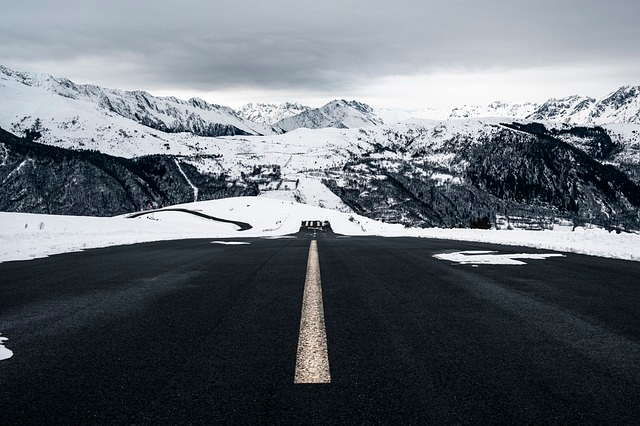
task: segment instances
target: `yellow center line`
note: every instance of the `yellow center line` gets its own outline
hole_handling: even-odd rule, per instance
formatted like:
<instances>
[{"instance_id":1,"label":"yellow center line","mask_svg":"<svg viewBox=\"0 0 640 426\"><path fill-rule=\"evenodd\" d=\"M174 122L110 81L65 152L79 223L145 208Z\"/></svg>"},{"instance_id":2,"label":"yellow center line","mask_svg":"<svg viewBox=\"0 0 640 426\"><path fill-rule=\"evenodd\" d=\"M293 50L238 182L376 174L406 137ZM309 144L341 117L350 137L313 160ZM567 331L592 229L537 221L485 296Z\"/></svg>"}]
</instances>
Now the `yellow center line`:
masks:
<instances>
[{"instance_id":1,"label":"yellow center line","mask_svg":"<svg viewBox=\"0 0 640 426\"><path fill-rule=\"evenodd\" d=\"M321 284L317 240L312 240L310 245L304 291L295 371L294 380L295 384L316 383L330 383L331 379L330 374L328 357L327 340L325 327Z\"/></svg>"}]
</instances>

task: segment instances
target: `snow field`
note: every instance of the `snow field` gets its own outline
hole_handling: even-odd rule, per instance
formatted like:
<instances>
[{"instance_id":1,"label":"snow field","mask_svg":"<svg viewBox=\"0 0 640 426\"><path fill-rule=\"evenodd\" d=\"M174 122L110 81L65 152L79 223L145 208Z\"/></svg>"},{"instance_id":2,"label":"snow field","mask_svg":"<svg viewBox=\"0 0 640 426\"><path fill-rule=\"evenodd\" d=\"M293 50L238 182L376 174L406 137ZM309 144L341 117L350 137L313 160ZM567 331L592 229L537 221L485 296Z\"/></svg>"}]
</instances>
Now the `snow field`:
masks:
<instances>
[{"instance_id":1,"label":"snow field","mask_svg":"<svg viewBox=\"0 0 640 426\"><path fill-rule=\"evenodd\" d=\"M216 217L250 223L254 229L238 233L236 225L212 221L184 213L171 211L150 213L131 220L123 216L105 218L0 212L0 262L34 259L56 254L94 248L163 240L198 238L276 238L296 233L304 220L328 220L336 233L352 236L416 237L481 242L527 247L629 260L640 261L640 234L618 234L599 229L568 228L563 227L553 231L443 229L434 228L422 229L405 228L401 225L379 222L361 216L294 202L263 197L237 197L211 201L204 201L174 206L200 212Z\"/></svg>"}]
</instances>

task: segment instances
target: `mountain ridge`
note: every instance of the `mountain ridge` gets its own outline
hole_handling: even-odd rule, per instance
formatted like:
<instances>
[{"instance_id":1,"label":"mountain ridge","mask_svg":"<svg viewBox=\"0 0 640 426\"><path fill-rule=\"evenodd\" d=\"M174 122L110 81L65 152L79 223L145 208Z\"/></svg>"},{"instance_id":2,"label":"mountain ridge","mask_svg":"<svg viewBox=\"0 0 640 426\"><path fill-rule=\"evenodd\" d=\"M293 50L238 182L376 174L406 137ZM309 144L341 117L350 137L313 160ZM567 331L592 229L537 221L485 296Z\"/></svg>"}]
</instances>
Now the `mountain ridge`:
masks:
<instances>
[{"instance_id":1,"label":"mountain ridge","mask_svg":"<svg viewBox=\"0 0 640 426\"><path fill-rule=\"evenodd\" d=\"M352 128L373 126L384 124L381 118L376 115L374 109L368 105L354 100L348 101L341 99L330 101L330 102L319 108L311 109L305 111L297 115L285 118L274 123L273 126L284 131L289 131L301 128L315 129L328 128Z\"/></svg>"},{"instance_id":2,"label":"mountain ridge","mask_svg":"<svg viewBox=\"0 0 640 426\"><path fill-rule=\"evenodd\" d=\"M558 217L577 222L589 220L609 226L637 228L640 221L635 195L640 183L640 124L633 122L634 110L640 92L630 85L598 101L578 96L548 102L545 116L563 117L563 111L585 118L592 114L606 120L617 117L630 123L572 125L562 121L538 121L503 118L457 118L443 121L413 119L386 125L371 106L356 101L336 100L280 120L286 132L226 134L223 127L230 122L208 121L211 132L200 129L187 117L196 110L200 119L209 111L212 117L231 110L196 99L157 98L142 91L126 92L32 74L15 74L3 67L0 71L0 126L23 141L0 144L0 183L4 193L1 209L46 211L73 214L114 214L122 209L141 209L148 199L164 205L187 200L247 193L365 213L369 216L412 226L468 226L495 221L499 215ZM531 104L495 103L490 104L490 109L517 116L533 108ZM103 188L110 202L91 198L93 187ZM224 119L238 120L232 113ZM551 153L563 160L558 164ZM298 107L291 103L283 109Z\"/></svg>"},{"instance_id":3,"label":"mountain ridge","mask_svg":"<svg viewBox=\"0 0 640 426\"><path fill-rule=\"evenodd\" d=\"M188 132L202 136L265 135L302 128L351 128L385 124L381 117L448 119L499 117L540 121L553 121L574 125L599 125L611 123L640 124L640 86L625 85L599 99L580 95L574 95L562 98L551 98L540 104L530 102L518 103L502 101L495 101L485 105L464 105L446 109L429 108L408 113L393 113L389 110L377 110L361 102L336 99L318 108L314 108L294 102L285 102L280 104L252 103L246 104L236 111L229 107L210 103L199 98L182 100L172 96L156 97L145 91L137 90L127 91L116 89L108 89L92 84L77 84L64 77L58 78L49 75L14 71L0 64L0 81L11 79L23 85L38 88L65 98L84 101L95 104L98 109L119 115L148 127L168 133ZM1 122L5 128L11 127L5 122Z\"/></svg>"},{"instance_id":4,"label":"mountain ridge","mask_svg":"<svg viewBox=\"0 0 640 426\"><path fill-rule=\"evenodd\" d=\"M209 103L196 97L185 101L172 96L164 97L156 97L142 90L126 91L115 89L109 89L90 84L77 84L66 78L56 78L46 74L40 74L17 72L0 65L0 78L6 82L11 79L28 87L39 88L49 93L73 100L94 104L96 109L116 114L151 128L169 133L188 132L202 136L261 135L274 133L271 128L248 121L241 117L232 108Z\"/></svg>"},{"instance_id":5,"label":"mountain ridge","mask_svg":"<svg viewBox=\"0 0 640 426\"><path fill-rule=\"evenodd\" d=\"M286 118L291 117L312 109L312 108L296 102L284 102L279 104L271 103L248 103L244 105L238 110L238 114L248 120L272 126L277 122Z\"/></svg>"},{"instance_id":6,"label":"mountain ridge","mask_svg":"<svg viewBox=\"0 0 640 426\"><path fill-rule=\"evenodd\" d=\"M31 139L18 137L0 128L0 144L3 160L0 166L0 211L77 215L112 216L141 210L149 205L164 206L193 201L197 196L191 188L194 183L198 185L198 195L204 199L212 199L243 195L256 195L258 191L255 183L242 181L228 182L224 175L203 174L178 157L162 155L146 156L130 159L112 156L95 151L79 151L39 144Z\"/></svg>"},{"instance_id":7,"label":"mountain ridge","mask_svg":"<svg viewBox=\"0 0 640 426\"><path fill-rule=\"evenodd\" d=\"M640 124L640 86L626 85L599 99L587 96L573 95L562 98L551 98L540 104L530 102L520 103L501 101L495 101L485 105L465 105L448 109L427 109L414 112L412 115L418 118L437 119L479 118L498 117L537 121L553 121L573 125L600 125L613 123L634 124Z\"/></svg>"}]
</instances>

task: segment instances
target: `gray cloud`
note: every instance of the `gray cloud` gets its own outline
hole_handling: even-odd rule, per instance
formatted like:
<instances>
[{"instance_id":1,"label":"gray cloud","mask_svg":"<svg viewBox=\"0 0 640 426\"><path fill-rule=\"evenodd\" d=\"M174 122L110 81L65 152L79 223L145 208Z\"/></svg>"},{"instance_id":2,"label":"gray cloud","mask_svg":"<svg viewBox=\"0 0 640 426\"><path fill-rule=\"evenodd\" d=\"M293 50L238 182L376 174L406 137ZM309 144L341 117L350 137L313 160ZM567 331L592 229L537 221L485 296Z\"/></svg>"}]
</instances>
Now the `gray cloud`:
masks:
<instances>
[{"instance_id":1,"label":"gray cloud","mask_svg":"<svg viewBox=\"0 0 640 426\"><path fill-rule=\"evenodd\" d=\"M409 75L449 69L521 68L570 64L626 63L640 59L640 28L634 20L640 13L640 4L635 0L492 1L462 0L434 1L327 0L323 2L238 0L234 1L159 1L25 0L3 4L0 52L0 63L47 72L52 68L69 70L64 75L118 87L134 85L151 89L167 87L210 91L236 87L261 88L271 90L312 88L317 91L337 91L356 86L363 80L390 75Z\"/></svg>"}]
</instances>

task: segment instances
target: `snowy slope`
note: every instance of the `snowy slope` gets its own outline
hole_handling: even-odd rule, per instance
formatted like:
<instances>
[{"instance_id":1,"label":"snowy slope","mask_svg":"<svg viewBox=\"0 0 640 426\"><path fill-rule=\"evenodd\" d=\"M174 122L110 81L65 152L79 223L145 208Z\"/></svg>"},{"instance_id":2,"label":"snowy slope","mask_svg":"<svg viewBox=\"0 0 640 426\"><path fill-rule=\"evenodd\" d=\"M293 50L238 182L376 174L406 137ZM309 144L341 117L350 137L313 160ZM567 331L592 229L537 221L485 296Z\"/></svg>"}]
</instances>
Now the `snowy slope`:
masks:
<instances>
[{"instance_id":1,"label":"snowy slope","mask_svg":"<svg viewBox=\"0 0 640 426\"><path fill-rule=\"evenodd\" d=\"M375 108L374 110L376 115L386 124L393 124L398 123L415 118L429 118L428 116L422 117L419 113L402 110L383 108Z\"/></svg>"},{"instance_id":2,"label":"snowy slope","mask_svg":"<svg viewBox=\"0 0 640 426\"><path fill-rule=\"evenodd\" d=\"M454 108L448 118L460 118L483 117L497 117L524 118L536 111L537 105L533 103L512 103L499 101L495 101L485 106L469 106L465 105L458 108Z\"/></svg>"},{"instance_id":3,"label":"snowy slope","mask_svg":"<svg viewBox=\"0 0 640 426\"><path fill-rule=\"evenodd\" d=\"M588 117L589 122L594 124L615 123L627 123L640 124L640 86L624 86L595 104L592 109Z\"/></svg>"},{"instance_id":4,"label":"snowy slope","mask_svg":"<svg viewBox=\"0 0 640 426\"><path fill-rule=\"evenodd\" d=\"M210 138L198 136L188 133L171 133L161 132L115 114L108 116L95 109L90 102L54 96L40 88L21 85L20 89L31 96L18 92L17 101L10 96L16 93L8 90L6 98L14 113L22 107L25 115L32 114L47 118L40 121L41 142L62 147L92 149L116 156L132 158L147 154L165 154L179 156L180 162L192 165L200 172L232 183L236 180L257 184L260 191L268 197L306 202L313 205L330 207L349 212L348 207L323 185L323 180L334 180L340 188L344 179L349 177L344 168L347 163L367 158L383 161L380 165L386 173L397 173L405 164L413 174L425 169L424 179L438 180L440 175L448 175L450 181L457 182L464 173L466 163L460 154L467 153L474 146L496 138L499 133L505 130L501 123L508 120L501 118L485 119L411 120L391 125L381 125L350 129L297 129L281 135ZM618 151L622 157L614 157L609 161L618 162L638 158L637 143L638 125L617 125L616 138L622 148ZM35 126L25 124L28 120L13 125L9 130L30 130ZM374 171L355 171L367 180L377 175ZM190 196L196 193L197 188L190 188ZM264 176L266 170L272 170L271 176ZM394 198L391 204L404 202ZM74 117L71 121L63 119L68 116ZM5 84L0 91L10 86Z\"/></svg>"},{"instance_id":5,"label":"snowy slope","mask_svg":"<svg viewBox=\"0 0 640 426\"><path fill-rule=\"evenodd\" d=\"M173 164L192 165L201 173L232 185L237 181L257 186L263 197L300 202L347 212L358 206L346 201L340 191L347 181L376 186L387 174L398 180L408 179L405 183L434 183L436 189L452 184L465 186L464 174L475 147L499 140L505 132L518 132L513 129L507 130L500 123L516 121L530 122L513 116L527 114L532 104L513 105L496 102L485 108L456 109L461 115L485 114L502 118L452 118L449 110L446 120L409 120L386 126L372 108L359 102L333 101L321 108L308 110L280 121L289 131L284 134L202 137L192 131L176 132L161 131L158 124L145 125L139 115L144 112L166 124L183 110L217 114L228 110L194 100L181 101L170 98L155 98L143 92L123 92L73 84L67 80L41 75L18 73L0 67L0 127L19 135L40 135L38 142L70 149L90 149L116 156L131 158L155 154L164 154L178 157L170 159ZM600 160L619 166L624 163L626 172L640 180L639 124L608 124L604 126L616 145L610 155ZM579 112L587 118L596 110L602 120L624 119L632 122L639 92L633 88L625 88ZM577 97L548 105L554 119L565 119L563 110L575 111L585 99ZM381 184L380 203L387 203L396 214L407 200L394 196L386 197ZM189 199L205 190L187 178ZM566 134L563 140L582 149L585 140ZM544 122L546 127L562 129L567 125L557 121ZM5 170L8 176L16 177L21 170ZM5 163L7 152L0 149L0 163ZM241 120L236 114L224 116L230 120ZM325 184L330 181L336 185L330 191ZM367 198L366 190L355 195Z\"/></svg>"},{"instance_id":6,"label":"snowy slope","mask_svg":"<svg viewBox=\"0 0 640 426\"><path fill-rule=\"evenodd\" d=\"M22 137L29 131L36 131L42 135L37 141L50 145L73 149L92 149L117 156L132 157L158 153L164 151L168 153L179 154L185 151L178 146L170 143L188 134L170 134L150 128L134 121L103 109L94 103L83 99L73 99L54 94L41 87L24 85L14 80L5 79L0 72L0 127Z\"/></svg>"},{"instance_id":7,"label":"snowy slope","mask_svg":"<svg viewBox=\"0 0 640 426\"><path fill-rule=\"evenodd\" d=\"M250 103L244 105L237 111L240 116L255 123L261 123L272 126L279 121L306 112L312 108L296 103L285 102L280 104Z\"/></svg>"},{"instance_id":8,"label":"snowy slope","mask_svg":"<svg viewBox=\"0 0 640 426\"><path fill-rule=\"evenodd\" d=\"M279 236L297 232L303 220L329 220L336 231L353 235L363 235L369 232L379 232L385 228L401 228L401 225L390 226L361 217L297 203L260 197L240 197L219 200L191 203L175 206L221 218L249 223L254 227L250 230L240 232L236 225L207 220L196 216L174 211L157 212L131 219L121 216L105 218L15 213L0 212L0 261L29 259L54 254L91 248L150 241L190 238L242 238Z\"/></svg>"},{"instance_id":9,"label":"snowy slope","mask_svg":"<svg viewBox=\"0 0 640 426\"><path fill-rule=\"evenodd\" d=\"M91 109L95 114L110 116L116 115L164 132L189 132L204 136L214 136L240 134L273 134L270 126L254 123L241 117L230 108L211 104L196 98L186 101L170 97L155 97L144 91L124 91L104 88L93 85L80 85L64 78L56 78L43 74L35 74L13 71L0 65L0 83L2 91L0 95L3 100L2 115L2 123L6 126L7 120L21 120L26 117L39 118L45 122L48 117L33 117L33 114L22 115L13 108L13 103L6 103L7 98L19 104L40 98L40 103L48 103L51 109L58 105L64 109L74 109L73 105L78 102L77 108L84 110ZM75 116L67 115L64 119L72 121Z\"/></svg>"},{"instance_id":10,"label":"snowy slope","mask_svg":"<svg viewBox=\"0 0 640 426\"><path fill-rule=\"evenodd\" d=\"M290 202L257 197L242 197L185 204L180 207L227 219L247 222L253 225L253 230L239 232L235 225L209 221L192 215L178 212L157 212L131 219L122 216L107 218L61 216L0 212L0 262L15 260L25 260L92 248L161 240L192 238L222 238L227 239L253 237L276 238L297 232L303 220L328 220L335 232L347 235L405 236L486 242L511 245L516 245L640 261L637 248L640 243L640 235L610 233L600 229L588 229L578 228L571 233L571 228L558 227L555 231L538 231L532 239L532 231L486 231L462 229L408 229L401 226L374 221L360 216ZM242 240L250 244L252 240Z\"/></svg>"},{"instance_id":11,"label":"snowy slope","mask_svg":"<svg viewBox=\"0 0 640 426\"><path fill-rule=\"evenodd\" d=\"M597 100L589 97L573 96L561 99L551 99L543 104L532 114L528 118L532 120L558 121L569 124L584 125L600 125L612 123L631 124L640 124L640 86L624 86L601 99Z\"/></svg>"},{"instance_id":12,"label":"snowy slope","mask_svg":"<svg viewBox=\"0 0 640 426\"><path fill-rule=\"evenodd\" d=\"M410 113L411 117L416 118L442 120L468 118L485 118L498 117L520 119L524 119L536 111L538 105L534 103L514 103L502 101L495 101L486 105L465 105L449 108L426 108Z\"/></svg>"},{"instance_id":13,"label":"snowy slope","mask_svg":"<svg viewBox=\"0 0 640 426\"><path fill-rule=\"evenodd\" d=\"M291 131L299 128L318 129L331 127L334 128L356 128L373 126L383 124L383 121L376 115L374 110L370 106L356 101L334 100L320 108L308 110L297 115L283 119L275 123L274 127L279 128L285 131Z\"/></svg>"},{"instance_id":14,"label":"snowy slope","mask_svg":"<svg viewBox=\"0 0 640 426\"><path fill-rule=\"evenodd\" d=\"M261 176L255 176L262 192L271 196L323 206L335 205L339 210L345 210L344 204L331 201L332 197L321 184L322 179L333 178L341 179L343 166L354 157L386 158L399 164L419 156L425 164L460 174L463 163L453 164L457 154L504 130L500 125L505 119L410 120L398 124L373 126L356 129L298 129L281 135L259 136L240 136L220 138L206 138L187 133L163 133L117 115L106 116L84 101L43 95L42 89L24 86L31 98L21 94L19 103L8 96L9 102L0 104L0 110L10 103L13 112L21 110L24 115L37 113L40 117L52 117L42 120L43 136L40 142L74 149L81 148L98 150L111 155L129 158L153 154L178 155L181 162L191 164L203 173L226 176L231 180L252 175L257 168L277 167L281 175L276 184L259 182ZM638 158L638 125L616 125L616 139L623 148L619 153L625 158ZM64 120L66 116L77 117L70 121Z\"/></svg>"},{"instance_id":15,"label":"snowy slope","mask_svg":"<svg viewBox=\"0 0 640 426\"><path fill-rule=\"evenodd\" d=\"M526 119L535 121L556 122L575 125L601 125L613 123L630 124L640 124L640 86L625 86L600 99L596 99L586 96L575 95L563 98L552 98L541 104L531 103L515 103L496 101L486 105L466 105L450 108L427 108L409 113L410 117L419 118L441 120L464 118L483 118L498 117L518 119Z\"/></svg>"},{"instance_id":16,"label":"snowy slope","mask_svg":"<svg viewBox=\"0 0 640 426\"><path fill-rule=\"evenodd\" d=\"M534 120L555 121L568 123L570 122L583 124L587 124L589 114L596 102L593 98L575 95L566 98L558 99L552 98L541 105L530 115L527 118Z\"/></svg>"}]
</instances>

